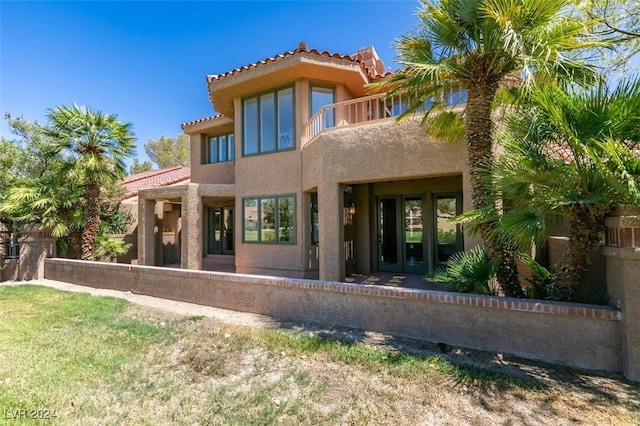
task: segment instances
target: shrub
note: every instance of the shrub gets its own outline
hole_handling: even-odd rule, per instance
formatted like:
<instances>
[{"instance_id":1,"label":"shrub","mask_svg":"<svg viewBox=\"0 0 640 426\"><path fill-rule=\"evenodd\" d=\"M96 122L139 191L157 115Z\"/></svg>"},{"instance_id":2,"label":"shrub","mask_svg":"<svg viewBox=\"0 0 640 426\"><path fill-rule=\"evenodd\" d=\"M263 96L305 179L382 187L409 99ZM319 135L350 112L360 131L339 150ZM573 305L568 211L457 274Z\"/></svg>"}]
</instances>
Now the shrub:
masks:
<instances>
[{"instance_id":1,"label":"shrub","mask_svg":"<svg viewBox=\"0 0 640 426\"><path fill-rule=\"evenodd\" d=\"M498 266L498 261L491 260L485 251L480 247L476 247L469 251L457 253L451 256L448 261L446 267L435 271L429 278L431 281L447 285L449 291L466 293L471 292L490 295L498 295L498 287L495 278L496 271Z\"/></svg>"}]
</instances>

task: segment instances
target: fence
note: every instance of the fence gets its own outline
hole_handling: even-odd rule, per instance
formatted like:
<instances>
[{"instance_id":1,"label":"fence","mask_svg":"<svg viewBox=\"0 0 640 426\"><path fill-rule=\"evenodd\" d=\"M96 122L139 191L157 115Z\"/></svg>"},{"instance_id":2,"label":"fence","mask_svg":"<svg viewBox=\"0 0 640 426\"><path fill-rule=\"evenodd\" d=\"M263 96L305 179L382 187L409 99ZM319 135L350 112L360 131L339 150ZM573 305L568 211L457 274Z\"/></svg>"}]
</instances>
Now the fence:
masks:
<instances>
[{"instance_id":1,"label":"fence","mask_svg":"<svg viewBox=\"0 0 640 426\"><path fill-rule=\"evenodd\" d=\"M100 288L106 288L236 310L270 315L281 318L318 322L367 329L453 345L508 353L527 358L590 369L621 371L623 364L621 356L621 312L611 307L560 303L365 285L249 275L58 259L45 259L45 278Z\"/></svg>"}]
</instances>

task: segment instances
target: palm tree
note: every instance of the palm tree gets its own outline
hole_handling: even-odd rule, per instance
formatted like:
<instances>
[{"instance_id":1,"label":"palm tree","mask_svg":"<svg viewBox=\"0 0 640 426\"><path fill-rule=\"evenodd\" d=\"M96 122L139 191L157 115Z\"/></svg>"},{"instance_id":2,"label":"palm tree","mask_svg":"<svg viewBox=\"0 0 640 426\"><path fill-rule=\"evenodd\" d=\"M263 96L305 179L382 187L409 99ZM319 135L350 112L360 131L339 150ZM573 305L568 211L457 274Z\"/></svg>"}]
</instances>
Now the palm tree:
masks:
<instances>
[{"instance_id":1,"label":"palm tree","mask_svg":"<svg viewBox=\"0 0 640 426\"><path fill-rule=\"evenodd\" d=\"M124 160L133 153L135 142L130 123L121 123L116 115L107 114L74 104L70 106L59 106L49 111L48 116L52 127L46 132L53 140L53 152L62 155L66 161L67 177L83 188L82 204L85 222L82 234L81 260L93 260L96 236L99 230L101 205L103 201L102 189L106 185L115 183L127 174Z\"/></svg>"},{"instance_id":2,"label":"palm tree","mask_svg":"<svg viewBox=\"0 0 640 426\"><path fill-rule=\"evenodd\" d=\"M67 253L69 257L76 258L80 256L81 237L84 218L81 208L82 187L67 185L62 175L56 173L59 169L60 163L53 161L45 175L39 178L33 177L18 178L7 190L0 206L0 213L6 214L13 220L20 223L39 223L43 229L48 229L55 238L68 236L68 246Z\"/></svg>"},{"instance_id":3,"label":"palm tree","mask_svg":"<svg viewBox=\"0 0 640 426\"><path fill-rule=\"evenodd\" d=\"M399 57L398 62L408 68L394 75L381 86L391 89L390 95L400 92L407 93L410 101L406 114L423 110L425 105L431 105L425 115L425 121L430 122L430 115L446 109L444 94L459 87L466 89L467 97L464 113L464 138L467 145L473 207L479 210L487 205L487 189L482 180L483 170L490 170L493 159L494 130L491 115L496 94L502 81L511 74L521 77L524 87L533 87L535 77L562 77L581 78L590 74L591 68L568 54L583 48L593 47L596 43L587 37L588 31L583 23L570 19L565 12L572 2L568 0L442 0L435 2L420 0L422 7L418 12L420 22L416 31L403 36L395 42ZM480 230L490 256L501 260L497 275L506 296L524 296L518 280L512 251L490 239L490 228Z\"/></svg>"},{"instance_id":4,"label":"palm tree","mask_svg":"<svg viewBox=\"0 0 640 426\"><path fill-rule=\"evenodd\" d=\"M592 254L603 236L605 215L617 205L632 202L640 206L640 192L637 186L640 180L640 78L621 82L613 91L603 81L590 90L579 89L567 92L561 88L552 86L537 89L532 94L532 105L522 109L508 119L504 136L504 153L494 167L495 185L502 198L511 208L503 214L501 228L524 246L535 240L544 241L548 224L555 218L565 218L568 223L569 235L568 247L552 275L549 296L561 300L588 300L581 287L581 280L590 262Z\"/></svg>"}]
</instances>

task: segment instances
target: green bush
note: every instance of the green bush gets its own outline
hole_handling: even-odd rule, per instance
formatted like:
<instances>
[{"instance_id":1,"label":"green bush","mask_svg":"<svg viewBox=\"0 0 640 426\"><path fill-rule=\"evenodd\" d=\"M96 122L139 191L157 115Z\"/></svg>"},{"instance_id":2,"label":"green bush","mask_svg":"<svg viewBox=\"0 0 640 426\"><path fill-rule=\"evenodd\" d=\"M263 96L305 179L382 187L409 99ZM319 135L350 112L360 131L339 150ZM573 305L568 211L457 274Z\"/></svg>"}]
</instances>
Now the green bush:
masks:
<instances>
[{"instance_id":1,"label":"green bush","mask_svg":"<svg viewBox=\"0 0 640 426\"><path fill-rule=\"evenodd\" d=\"M498 262L490 259L484 250L480 247L476 247L469 251L456 253L449 258L446 267L435 271L428 279L433 282L445 284L448 287L449 291L467 293L472 292L489 295L498 295L498 287L495 278L495 274L498 266Z\"/></svg>"}]
</instances>

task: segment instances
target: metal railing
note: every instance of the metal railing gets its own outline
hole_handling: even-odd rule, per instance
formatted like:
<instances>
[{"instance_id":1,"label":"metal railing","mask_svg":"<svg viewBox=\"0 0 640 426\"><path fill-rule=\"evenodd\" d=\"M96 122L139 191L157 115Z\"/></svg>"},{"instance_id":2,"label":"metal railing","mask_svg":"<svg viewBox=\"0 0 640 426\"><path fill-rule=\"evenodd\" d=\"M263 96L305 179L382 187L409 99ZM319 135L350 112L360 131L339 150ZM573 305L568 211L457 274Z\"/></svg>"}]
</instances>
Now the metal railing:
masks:
<instances>
[{"instance_id":1,"label":"metal railing","mask_svg":"<svg viewBox=\"0 0 640 426\"><path fill-rule=\"evenodd\" d=\"M327 105L319 109L304 126L302 138L303 144L313 139L325 130L361 123L373 122L386 119L398 117L407 111L408 102L407 95L397 94L392 96L382 93ZM448 106L454 106L466 103L466 91L462 90L450 91L445 96L445 101ZM423 109L429 108L428 101Z\"/></svg>"},{"instance_id":2,"label":"metal railing","mask_svg":"<svg viewBox=\"0 0 640 426\"><path fill-rule=\"evenodd\" d=\"M9 242L4 244L4 255L5 259L19 259L20 255L20 244L18 243L13 243Z\"/></svg>"}]
</instances>

